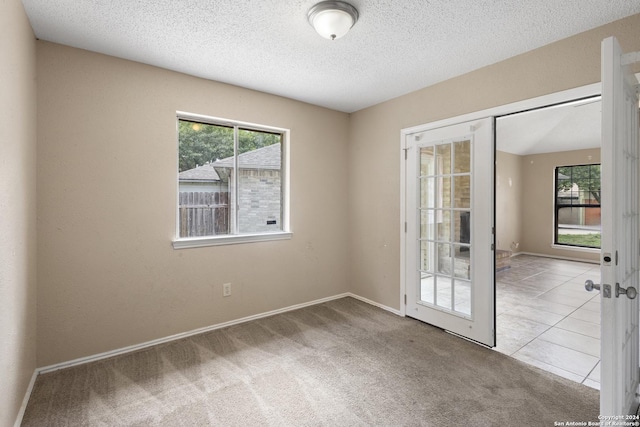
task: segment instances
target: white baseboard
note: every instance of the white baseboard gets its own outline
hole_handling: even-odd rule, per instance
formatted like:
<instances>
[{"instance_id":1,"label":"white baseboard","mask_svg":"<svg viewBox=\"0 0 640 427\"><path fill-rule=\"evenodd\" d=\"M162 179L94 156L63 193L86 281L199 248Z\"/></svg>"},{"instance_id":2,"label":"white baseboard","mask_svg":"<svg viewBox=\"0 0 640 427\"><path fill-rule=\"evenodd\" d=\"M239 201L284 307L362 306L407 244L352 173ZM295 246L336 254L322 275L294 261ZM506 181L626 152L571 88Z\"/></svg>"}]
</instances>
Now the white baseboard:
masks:
<instances>
[{"instance_id":1,"label":"white baseboard","mask_svg":"<svg viewBox=\"0 0 640 427\"><path fill-rule=\"evenodd\" d=\"M153 340L97 354L43 367L37 369L38 374L46 373L54 371L84 364L136 351L156 345L162 344L189 337L195 335L258 319L267 317L286 312L350 296L352 296L349 292L337 295L290 306L258 314L237 319L184 332Z\"/></svg>"},{"instance_id":2,"label":"white baseboard","mask_svg":"<svg viewBox=\"0 0 640 427\"><path fill-rule=\"evenodd\" d=\"M146 348L156 345L166 343L184 338L222 328L299 309L346 297L351 297L366 303L377 307L399 316L403 316L400 311L368 299L352 293L348 292L304 303L298 304L275 310L230 321L193 330L138 344L117 349L48 366L37 368L33 374L15 423L15 427L20 427L36 379L38 375L55 371L96 361L115 356L121 355Z\"/></svg>"},{"instance_id":3,"label":"white baseboard","mask_svg":"<svg viewBox=\"0 0 640 427\"><path fill-rule=\"evenodd\" d=\"M348 293L348 296L352 297L368 304L372 305L399 316L404 317L400 310L397 310L392 308L376 302L352 293Z\"/></svg>"},{"instance_id":4,"label":"white baseboard","mask_svg":"<svg viewBox=\"0 0 640 427\"><path fill-rule=\"evenodd\" d=\"M51 372L96 361L115 356L121 355L153 346L166 343L199 334L226 327L299 309L346 297L352 297L361 301L385 310L397 315L402 315L399 311L355 294L348 292L304 303L294 305L279 309L209 326L200 328L177 334L105 352L39 368L36 369L35 375Z\"/></svg>"},{"instance_id":5,"label":"white baseboard","mask_svg":"<svg viewBox=\"0 0 640 427\"><path fill-rule=\"evenodd\" d=\"M19 427L21 426L25 411L30 397L37 377L39 373L37 368L32 375L27 389L20 408L15 421L14 427Z\"/></svg>"},{"instance_id":6,"label":"white baseboard","mask_svg":"<svg viewBox=\"0 0 640 427\"><path fill-rule=\"evenodd\" d=\"M520 252L516 255L528 255L540 257L558 259L570 261L584 262L586 263L599 264L599 260L592 260L580 258L565 257L563 256L544 254L529 252Z\"/></svg>"}]
</instances>

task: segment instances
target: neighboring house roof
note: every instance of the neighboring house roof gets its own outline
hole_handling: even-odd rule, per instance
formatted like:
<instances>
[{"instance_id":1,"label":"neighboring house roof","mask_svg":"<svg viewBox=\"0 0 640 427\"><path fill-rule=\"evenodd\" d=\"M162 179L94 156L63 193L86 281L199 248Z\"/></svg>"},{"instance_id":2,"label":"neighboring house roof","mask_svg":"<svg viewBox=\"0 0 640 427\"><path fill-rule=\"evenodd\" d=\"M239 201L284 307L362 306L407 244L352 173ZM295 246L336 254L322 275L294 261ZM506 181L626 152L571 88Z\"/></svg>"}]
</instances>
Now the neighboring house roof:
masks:
<instances>
[{"instance_id":1,"label":"neighboring house roof","mask_svg":"<svg viewBox=\"0 0 640 427\"><path fill-rule=\"evenodd\" d=\"M281 167L281 144L277 143L241 154L238 157L238 166L242 169L270 169L279 170ZM233 167L233 157L229 157L224 159L213 162L211 166L215 168L229 168Z\"/></svg>"},{"instance_id":2,"label":"neighboring house roof","mask_svg":"<svg viewBox=\"0 0 640 427\"><path fill-rule=\"evenodd\" d=\"M220 177L213 167L211 163L207 163L207 164L188 170L179 173L179 181L219 181Z\"/></svg>"},{"instance_id":3,"label":"neighboring house roof","mask_svg":"<svg viewBox=\"0 0 640 427\"><path fill-rule=\"evenodd\" d=\"M241 169L262 169L279 170L281 167L281 154L280 143L279 143L247 152L238 156L238 164ZM188 170L179 173L179 181L217 181L221 180L220 174L225 175L222 170L219 174L215 169L228 169L233 167L233 156L210 163Z\"/></svg>"}]
</instances>

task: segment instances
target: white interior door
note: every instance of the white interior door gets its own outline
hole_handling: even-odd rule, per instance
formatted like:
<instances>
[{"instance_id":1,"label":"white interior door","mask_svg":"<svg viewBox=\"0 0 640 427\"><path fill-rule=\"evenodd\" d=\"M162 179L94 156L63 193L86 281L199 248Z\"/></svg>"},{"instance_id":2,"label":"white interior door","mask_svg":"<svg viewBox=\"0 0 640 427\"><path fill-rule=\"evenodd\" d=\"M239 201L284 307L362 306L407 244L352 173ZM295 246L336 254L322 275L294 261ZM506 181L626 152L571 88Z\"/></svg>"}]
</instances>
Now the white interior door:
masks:
<instances>
[{"instance_id":1,"label":"white interior door","mask_svg":"<svg viewBox=\"0 0 640 427\"><path fill-rule=\"evenodd\" d=\"M405 267L406 315L413 317L489 346L495 346L495 304L493 232L494 123L493 117L436 129L406 134L404 144L406 151L406 232L405 245L406 263Z\"/></svg>"},{"instance_id":2,"label":"white interior door","mask_svg":"<svg viewBox=\"0 0 640 427\"><path fill-rule=\"evenodd\" d=\"M610 416L635 413L638 399L636 395L639 379L639 338L638 323L639 311L638 298L631 299L638 288L639 274L639 216L638 191L640 191L638 169L638 106L637 81L624 64L631 62L639 54L623 55L616 39L608 38L602 42L602 187L601 300L602 313L601 356L601 415Z\"/></svg>"}]
</instances>

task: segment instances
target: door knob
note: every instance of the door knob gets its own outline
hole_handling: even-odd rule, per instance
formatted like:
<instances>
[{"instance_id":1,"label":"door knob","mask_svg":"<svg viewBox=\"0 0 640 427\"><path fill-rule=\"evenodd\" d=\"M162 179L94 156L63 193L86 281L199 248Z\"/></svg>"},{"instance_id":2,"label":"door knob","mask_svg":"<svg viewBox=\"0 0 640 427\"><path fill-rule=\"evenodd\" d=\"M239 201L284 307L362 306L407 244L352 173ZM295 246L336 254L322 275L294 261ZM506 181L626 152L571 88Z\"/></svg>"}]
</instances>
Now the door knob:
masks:
<instances>
[{"instance_id":1,"label":"door knob","mask_svg":"<svg viewBox=\"0 0 640 427\"><path fill-rule=\"evenodd\" d=\"M599 285L601 284L596 284L591 280L586 280L585 283L585 289L588 291L597 290L601 290L602 287L602 297L607 298L611 298L612 289L611 285L607 284ZM635 293L634 295L635 298ZM635 288L634 291L635 292Z\"/></svg>"},{"instance_id":2,"label":"door knob","mask_svg":"<svg viewBox=\"0 0 640 427\"><path fill-rule=\"evenodd\" d=\"M620 294L626 294L626 296L630 299L634 299L637 295L637 291L634 287L630 286L626 288L624 288L620 287L619 283L616 283L616 297L619 297Z\"/></svg>"},{"instance_id":3,"label":"door knob","mask_svg":"<svg viewBox=\"0 0 640 427\"><path fill-rule=\"evenodd\" d=\"M585 283L585 289L590 292L591 291L594 289L599 290L600 290L600 286L599 284L595 284L592 280L586 280Z\"/></svg>"}]
</instances>

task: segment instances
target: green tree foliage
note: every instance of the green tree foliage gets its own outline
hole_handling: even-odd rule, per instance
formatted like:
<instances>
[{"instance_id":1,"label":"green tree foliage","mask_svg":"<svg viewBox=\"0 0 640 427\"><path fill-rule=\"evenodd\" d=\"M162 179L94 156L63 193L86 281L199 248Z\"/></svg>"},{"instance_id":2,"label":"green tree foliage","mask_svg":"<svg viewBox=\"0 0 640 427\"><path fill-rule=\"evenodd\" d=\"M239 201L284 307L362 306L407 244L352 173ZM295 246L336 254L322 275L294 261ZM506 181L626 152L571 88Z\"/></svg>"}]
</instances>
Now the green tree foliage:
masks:
<instances>
[{"instance_id":1,"label":"green tree foliage","mask_svg":"<svg viewBox=\"0 0 640 427\"><path fill-rule=\"evenodd\" d=\"M233 135L233 128L211 125L181 120L179 122L179 172L191 169L209 162L229 157L233 155L234 140Z\"/></svg>"},{"instance_id":2,"label":"green tree foliage","mask_svg":"<svg viewBox=\"0 0 640 427\"><path fill-rule=\"evenodd\" d=\"M240 129L239 132L239 154L241 154L278 143L281 141L281 135L279 134L268 133L259 131L255 131Z\"/></svg>"},{"instance_id":3,"label":"green tree foliage","mask_svg":"<svg viewBox=\"0 0 640 427\"><path fill-rule=\"evenodd\" d=\"M564 191L571 190L575 183L578 187L579 191L583 193L583 199L595 199L599 204L601 191L600 177L601 169L598 163L593 165L567 166L558 168L557 191Z\"/></svg>"},{"instance_id":4,"label":"green tree foliage","mask_svg":"<svg viewBox=\"0 0 640 427\"><path fill-rule=\"evenodd\" d=\"M183 120L179 120L179 172L194 168L205 163L232 157L234 153L234 129L230 127L200 123ZM270 133L240 129L238 137L239 155L244 153L280 142L280 135Z\"/></svg>"}]
</instances>

